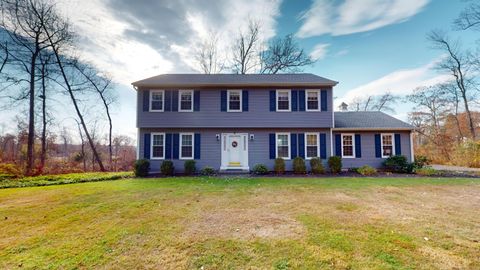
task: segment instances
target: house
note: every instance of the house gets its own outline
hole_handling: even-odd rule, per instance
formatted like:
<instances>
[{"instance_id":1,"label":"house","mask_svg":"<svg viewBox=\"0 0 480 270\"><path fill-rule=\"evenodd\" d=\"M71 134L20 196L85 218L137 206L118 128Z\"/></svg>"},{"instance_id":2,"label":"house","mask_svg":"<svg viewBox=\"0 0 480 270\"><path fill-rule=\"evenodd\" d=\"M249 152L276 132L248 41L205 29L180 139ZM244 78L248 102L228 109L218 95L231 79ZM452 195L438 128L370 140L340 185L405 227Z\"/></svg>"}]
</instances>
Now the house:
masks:
<instances>
[{"instance_id":1,"label":"house","mask_svg":"<svg viewBox=\"0 0 480 270\"><path fill-rule=\"evenodd\" d=\"M382 112L334 112L333 89L337 82L312 74L250 74L246 75L236 74L164 74L132 83L137 92L138 158L145 158L151 160L151 172L159 172L162 160L172 160L177 171L183 171L185 160L195 159L197 168L209 166L221 171L236 170L248 171L256 164L264 164L273 169L275 158L280 157L286 160L287 171L292 169L292 159L299 156L308 160L316 156L324 160L333 155L342 156L344 168L357 167L364 165L380 167L384 159L392 155L405 155L409 161L413 161L412 133L413 127Z\"/></svg>"}]
</instances>

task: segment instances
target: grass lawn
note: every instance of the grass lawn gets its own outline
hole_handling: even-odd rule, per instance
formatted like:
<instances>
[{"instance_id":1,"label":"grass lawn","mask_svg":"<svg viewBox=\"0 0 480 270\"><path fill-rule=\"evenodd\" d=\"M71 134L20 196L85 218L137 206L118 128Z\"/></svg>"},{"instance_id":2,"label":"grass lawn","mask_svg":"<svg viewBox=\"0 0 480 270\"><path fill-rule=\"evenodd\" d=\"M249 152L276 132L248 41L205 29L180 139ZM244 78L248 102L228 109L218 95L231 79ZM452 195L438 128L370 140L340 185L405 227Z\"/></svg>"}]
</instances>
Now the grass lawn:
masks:
<instances>
[{"instance_id":1,"label":"grass lawn","mask_svg":"<svg viewBox=\"0 0 480 270\"><path fill-rule=\"evenodd\" d=\"M480 179L427 178L186 178L136 179L24 188L0 189L0 269L74 269L130 269L134 268L169 269L460 269L480 269Z\"/></svg>"}]
</instances>

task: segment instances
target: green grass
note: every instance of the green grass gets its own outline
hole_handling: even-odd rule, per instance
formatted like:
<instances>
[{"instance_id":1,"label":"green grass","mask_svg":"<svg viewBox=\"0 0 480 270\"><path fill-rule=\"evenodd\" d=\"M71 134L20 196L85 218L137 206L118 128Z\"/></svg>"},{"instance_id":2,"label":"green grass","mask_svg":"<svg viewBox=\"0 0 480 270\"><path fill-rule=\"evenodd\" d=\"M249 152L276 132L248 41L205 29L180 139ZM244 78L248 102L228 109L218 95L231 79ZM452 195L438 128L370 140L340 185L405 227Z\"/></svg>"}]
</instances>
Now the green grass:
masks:
<instances>
[{"instance_id":1,"label":"green grass","mask_svg":"<svg viewBox=\"0 0 480 270\"><path fill-rule=\"evenodd\" d=\"M25 187L42 186L77 183L90 182L113 180L132 177L134 175L130 172L108 172L104 173L98 172L94 172L90 173L75 173L55 175L48 175L25 177L17 178L13 178L7 175L0 175L0 189L4 188Z\"/></svg>"},{"instance_id":2,"label":"green grass","mask_svg":"<svg viewBox=\"0 0 480 270\"><path fill-rule=\"evenodd\" d=\"M442 268L479 269L480 230L478 226L480 182L476 179L429 178L255 178L174 177L159 179L132 179L65 185L2 189L0 193L0 269L80 269L103 268L128 269L135 268L198 269L314 269L429 269Z\"/></svg>"}]
</instances>

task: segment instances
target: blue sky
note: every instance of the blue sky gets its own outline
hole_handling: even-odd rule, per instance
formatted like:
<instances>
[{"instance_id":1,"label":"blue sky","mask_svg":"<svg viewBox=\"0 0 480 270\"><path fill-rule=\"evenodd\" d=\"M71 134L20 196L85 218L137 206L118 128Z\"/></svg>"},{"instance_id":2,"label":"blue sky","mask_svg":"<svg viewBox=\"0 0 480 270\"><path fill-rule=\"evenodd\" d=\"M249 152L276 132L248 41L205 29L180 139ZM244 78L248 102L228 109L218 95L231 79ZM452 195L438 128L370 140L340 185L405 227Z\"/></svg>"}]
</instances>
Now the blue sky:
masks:
<instances>
[{"instance_id":1,"label":"blue sky","mask_svg":"<svg viewBox=\"0 0 480 270\"><path fill-rule=\"evenodd\" d=\"M236 34L247 26L249 19L259 20L262 26L261 36L263 41L293 33L306 52L319 58L313 66L305 68L305 72L309 72L338 81L339 85L334 90L337 104L342 101L348 102L358 97L381 94L387 91L397 94L405 94L419 86L431 84L445 80L445 76L432 69L441 56L441 52L431 49L425 34L434 29L442 29L459 38L469 46L477 39L475 32L457 32L452 30L452 22L469 2L459 0L298 0L253 0L249 1L227 0L223 1L203 0L164 1L148 0L58 0L58 6L63 14L70 18L81 38L79 54L113 76L120 100L114 109L115 133L128 135L135 138L135 92L129 84L133 81L163 73L186 73L197 72L194 56L197 45L214 31L220 37L219 47L226 57ZM410 104L398 104L395 115L405 121ZM61 122L71 116L60 111L55 121ZM8 114L13 117L17 112L13 111Z\"/></svg>"}]
</instances>

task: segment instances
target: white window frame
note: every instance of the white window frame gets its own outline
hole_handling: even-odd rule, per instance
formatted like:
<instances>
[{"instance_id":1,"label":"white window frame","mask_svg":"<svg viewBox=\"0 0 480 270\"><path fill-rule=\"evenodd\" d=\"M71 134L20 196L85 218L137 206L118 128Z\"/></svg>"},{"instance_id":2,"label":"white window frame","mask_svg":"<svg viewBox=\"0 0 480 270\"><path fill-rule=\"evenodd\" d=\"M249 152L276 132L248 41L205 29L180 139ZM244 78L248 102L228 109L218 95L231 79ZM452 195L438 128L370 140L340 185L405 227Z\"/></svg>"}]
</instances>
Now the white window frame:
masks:
<instances>
[{"instance_id":1,"label":"white window frame","mask_svg":"<svg viewBox=\"0 0 480 270\"><path fill-rule=\"evenodd\" d=\"M305 110L308 111L313 111L317 112L321 110L320 97L320 90L314 89L307 89L309 90L305 90ZM313 92L317 94L317 101L318 105L316 106L319 108L315 109L309 109L308 106L308 93L310 93Z\"/></svg>"},{"instance_id":2,"label":"white window frame","mask_svg":"<svg viewBox=\"0 0 480 270\"><path fill-rule=\"evenodd\" d=\"M380 134L381 138L381 154L382 158L387 158L391 157L387 155L382 154L384 153L383 148L384 144L383 140L383 136L388 135L390 135L392 139L392 154L391 156L394 156L395 154L395 142L394 133L382 133Z\"/></svg>"},{"instance_id":3,"label":"white window frame","mask_svg":"<svg viewBox=\"0 0 480 270\"><path fill-rule=\"evenodd\" d=\"M193 112L194 108L194 91L192 90L179 90L178 95L178 111L181 112ZM185 109L181 109L181 97L182 93L190 93L191 97L191 108L186 110Z\"/></svg>"},{"instance_id":4,"label":"white window frame","mask_svg":"<svg viewBox=\"0 0 480 270\"><path fill-rule=\"evenodd\" d=\"M317 157L321 156L320 155L320 150L319 137L319 133L313 132L312 132L305 133L304 137L305 147L304 149L305 157L306 160L310 160L311 159L315 157L312 157L307 157L307 148L308 144L307 135L315 135L317 139L316 141L317 151L317 156L314 156Z\"/></svg>"},{"instance_id":5,"label":"white window frame","mask_svg":"<svg viewBox=\"0 0 480 270\"><path fill-rule=\"evenodd\" d=\"M195 143L194 133L180 133L179 136L179 159L182 160L190 160L194 159ZM182 136L184 136L185 135L191 135L192 137L192 155L189 157L184 157L182 154L182 146L183 148L182 141Z\"/></svg>"},{"instance_id":6,"label":"white window frame","mask_svg":"<svg viewBox=\"0 0 480 270\"><path fill-rule=\"evenodd\" d=\"M149 112L164 112L165 106L165 91L163 90L150 90L149 97ZM153 100L152 97L154 93L162 93L162 109L160 110L156 110L152 109L152 104Z\"/></svg>"},{"instance_id":7,"label":"white window frame","mask_svg":"<svg viewBox=\"0 0 480 270\"><path fill-rule=\"evenodd\" d=\"M227 90L227 112L242 112L243 100L243 91L241 90ZM234 93L239 93L240 99L240 106L238 110L236 110L230 109L230 94L236 92Z\"/></svg>"},{"instance_id":8,"label":"white window frame","mask_svg":"<svg viewBox=\"0 0 480 270\"><path fill-rule=\"evenodd\" d=\"M281 135L287 135L287 140L288 152L288 156L286 157L282 157L282 159L286 160L290 160L291 158L291 140L290 133L275 133L275 154L276 158L279 158L278 153L278 136Z\"/></svg>"},{"instance_id":9,"label":"white window frame","mask_svg":"<svg viewBox=\"0 0 480 270\"><path fill-rule=\"evenodd\" d=\"M352 133L342 133L341 136L341 150L342 158L355 158L355 151L356 153L355 144L355 135ZM344 146L343 141L344 136L351 136L352 138L352 154L353 155L349 156L344 155Z\"/></svg>"},{"instance_id":10,"label":"white window frame","mask_svg":"<svg viewBox=\"0 0 480 270\"><path fill-rule=\"evenodd\" d=\"M289 89L277 89L276 92L276 111L279 112L291 112L291 90ZM288 109L284 109L280 110L278 105L279 99L279 92L288 92Z\"/></svg>"},{"instance_id":11,"label":"white window frame","mask_svg":"<svg viewBox=\"0 0 480 270\"><path fill-rule=\"evenodd\" d=\"M164 133L151 133L150 146L150 159L155 160L163 160L165 159L165 155L166 139L166 134ZM163 135L163 152L162 157L154 157L153 154L153 150L154 144L153 146L154 136L156 135Z\"/></svg>"}]
</instances>

